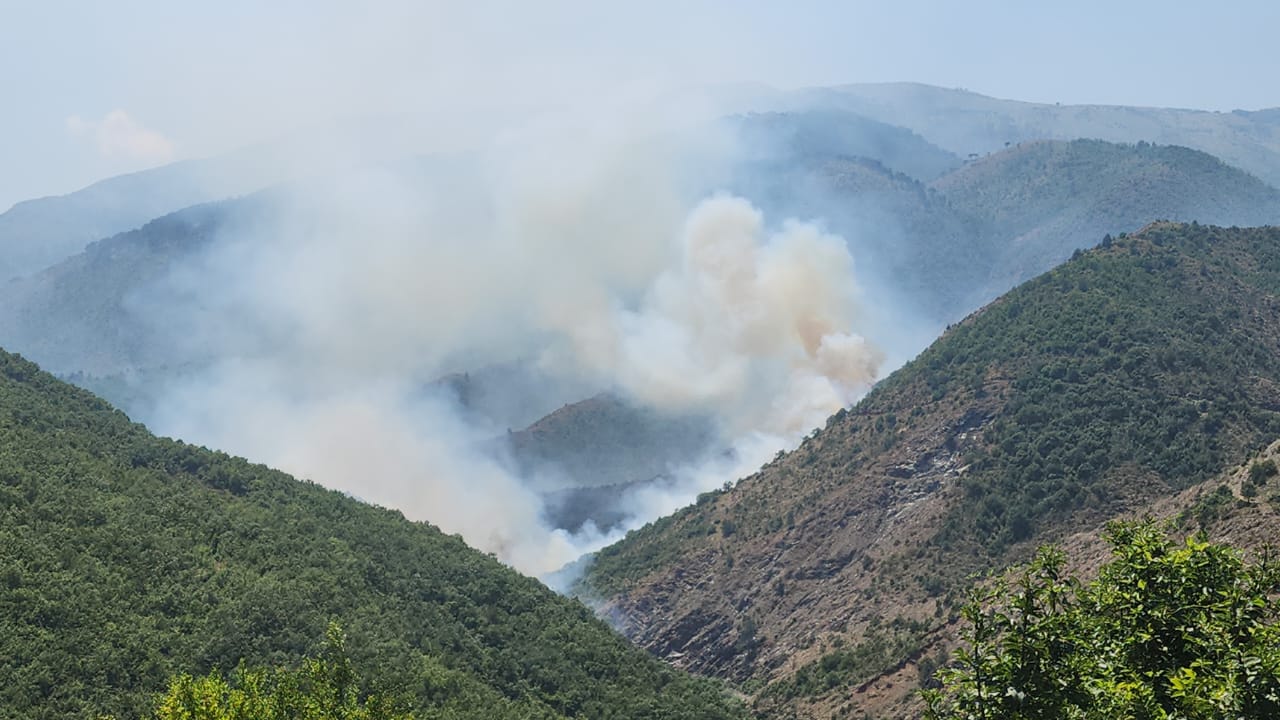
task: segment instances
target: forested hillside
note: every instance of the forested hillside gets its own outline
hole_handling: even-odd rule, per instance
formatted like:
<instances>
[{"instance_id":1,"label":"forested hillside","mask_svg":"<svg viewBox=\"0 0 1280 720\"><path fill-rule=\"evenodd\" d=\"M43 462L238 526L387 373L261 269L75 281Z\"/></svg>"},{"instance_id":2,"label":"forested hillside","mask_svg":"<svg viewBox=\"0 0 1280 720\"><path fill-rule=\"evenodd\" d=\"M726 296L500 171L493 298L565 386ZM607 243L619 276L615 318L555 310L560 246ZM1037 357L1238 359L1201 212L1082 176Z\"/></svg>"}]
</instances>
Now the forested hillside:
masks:
<instances>
[{"instance_id":1,"label":"forested hillside","mask_svg":"<svg viewBox=\"0 0 1280 720\"><path fill-rule=\"evenodd\" d=\"M1063 262L1074 250L1093 245L1100 236L1133 230L1155 220L1250 226L1280 223L1280 191L1204 152L1168 145L1110 143L1096 140L1026 142L975 161L935 182L931 187L978 221L992 249L988 256L994 261L991 286L1002 290Z\"/></svg>"},{"instance_id":2,"label":"forested hillside","mask_svg":"<svg viewBox=\"0 0 1280 720\"><path fill-rule=\"evenodd\" d=\"M760 707L858 706L857 688L926 648L930 634L945 624L974 571L1003 567L1039 544L1150 503L1228 469L1280 435L1280 230L1158 224L1131 236L1109 241L1003 297L959 325L799 447L728 491L705 494L698 504L632 534L599 554L583 589L606 601L607 612L638 642L679 665L762 688Z\"/></svg>"},{"instance_id":3,"label":"forested hillside","mask_svg":"<svg viewBox=\"0 0 1280 720\"><path fill-rule=\"evenodd\" d=\"M0 353L0 666L0 718L141 717L174 673L232 672L242 660L252 666L295 665L318 646L331 619L339 621L348 633L347 649L365 687L408 699L421 717L603 718L736 717L740 712L715 684L688 678L627 644L576 601L567 600L426 524L408 522L397 512L368 505L244 460L153 436L102 401L55 379L17 356Z\"/></svg>"}]
</instances>

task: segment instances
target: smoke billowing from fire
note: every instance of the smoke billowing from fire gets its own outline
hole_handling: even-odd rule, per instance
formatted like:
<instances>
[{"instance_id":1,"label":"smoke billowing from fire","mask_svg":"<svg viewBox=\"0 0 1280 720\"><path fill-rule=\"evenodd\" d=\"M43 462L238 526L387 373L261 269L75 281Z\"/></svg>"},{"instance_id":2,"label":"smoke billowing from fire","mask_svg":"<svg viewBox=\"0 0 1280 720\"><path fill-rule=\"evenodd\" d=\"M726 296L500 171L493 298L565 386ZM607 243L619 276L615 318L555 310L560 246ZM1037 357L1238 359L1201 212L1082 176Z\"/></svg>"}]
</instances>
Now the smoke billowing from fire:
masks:
<instances>
[{"instance_id":1,"label":"smoke billowing from fire","mask_svg":"<svg viewBox=\"0 0 1280 720\"><path fill-rule=\"evenodd\" d=\"M557 399L569 403L600 391L615 392L647 407L713 416L731 453L672 471L665 485L627 491L631 518L620 530L651 519L749 471L858 396L876 378L882 355L858 333L859 309L854 264L844 241L805 221L766 218L746 200L715 192L719 169L730 160L732 143L699 132L639 133L614 129L600 134L524 131L502 135L483 153L433 160L407 171L377 166L278 192L270 221L224 234L195 264L171 275L140 312L157 312L157 322L173 323L173 304L197 306L188 341L219 359L194 377L172 386L152 423L159 431L236 452L439 526L531 574L547 573L609 539L589 525L575 535L548 525L533 482L491 451L493 438L511 426L466 413L445 393L422 390L436 377L502 363L522 363L578 392Z\"/></svg>"},{"instance_id":2,"label":"smoke billowing from fire","mask_svg":"<svg viewBox=\"0 0 1280 720\"><path fill-rule=\"evenodd\" d=\"M613 307L608 313L588 313L567 328L581 362L612 379L635 398L660 406L715 411L732 431L789 434L804 431L851 400L875 378L881 355L854 331L856 288L851 258L843 239L824 234L814 225L791 222L767 237L761 213L741 198L719 196L703 201L691 212L681 232L677 262L657 275L637 309Z\"/></svg>"}]
</instances>

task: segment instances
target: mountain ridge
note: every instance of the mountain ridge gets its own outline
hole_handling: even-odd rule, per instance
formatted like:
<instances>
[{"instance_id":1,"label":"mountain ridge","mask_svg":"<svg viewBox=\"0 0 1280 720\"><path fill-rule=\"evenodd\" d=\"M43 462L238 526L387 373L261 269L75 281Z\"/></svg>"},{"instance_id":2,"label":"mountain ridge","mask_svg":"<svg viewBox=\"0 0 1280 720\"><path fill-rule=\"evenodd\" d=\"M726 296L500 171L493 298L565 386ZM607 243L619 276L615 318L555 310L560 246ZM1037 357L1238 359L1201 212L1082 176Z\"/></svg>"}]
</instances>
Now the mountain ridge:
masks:
<instances>
[{"instance_id":1,"label":"mountain ridge","mask_svg":"<svg viewBox=\"0 0 1280 720\"><path fill-rule=\"evenodd\" d=\"M917 650L957 606L971 573L1005 566L1072 528L1089 527L1214 476L1280 433L1280 228L1230 229L1165 223L1110 242L1012 291L960 323L913 361L883 381L852 410L839 412L809 440L727 491L708 493L695 505L654 523L599 553L581 587L630 638L682 667L761 688L782 687L808 663L830 660L848 672L833 689L870 680Z\"/></svg>"},{"instance_id":2,"label":"mountain ridge","mask_svg":"<svg viewBox=\"0 0 1280 720\"><path fill-rule=\"evenodd\" d=\"M1203 110L1112 105L1065 105L1001 99L964 90L943 88L919 83L884 83L812 88L796 92L791 102L844 109L885 123L907 127L931 142L962 157L976 157L1016 143L1034 140L1094 138L1115 142L1149 142L1187 146L1207 152L1259 176L1273 186L1280 186L1280 119L1273 108L1225 113Z\"/></svg>"}]
</instances>

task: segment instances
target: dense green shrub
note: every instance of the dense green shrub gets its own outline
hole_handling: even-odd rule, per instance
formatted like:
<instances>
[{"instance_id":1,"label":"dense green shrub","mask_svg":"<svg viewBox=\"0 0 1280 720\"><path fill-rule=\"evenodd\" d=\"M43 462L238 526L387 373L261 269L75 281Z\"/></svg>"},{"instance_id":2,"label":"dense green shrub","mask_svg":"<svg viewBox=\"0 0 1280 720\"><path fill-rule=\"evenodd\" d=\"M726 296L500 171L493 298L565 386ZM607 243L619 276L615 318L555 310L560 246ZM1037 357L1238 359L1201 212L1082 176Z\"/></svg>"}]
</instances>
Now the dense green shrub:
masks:
<instances>
[{"instance_id":1,"label":"dense green shrub","mask_svg":"<svg viewBox=\"0 0 1280 720\"><path fill-rule=\"evenodd\" d=\"M1275 718L1280 714L1280 608L1272 600L1280 585L1280 566L1268 555L1249 565L1235 549L1196 538L1175 544L1151 523L1111 525L1106 536L1114 556L1095 581L1084 586L1063 572L1065 557L1059 550L1045 549L1011 586L996 582L965 607L964 647L955 654L956 663L937 672L943 688L926 692L930 719L1164 718Z\"/></svg>"}]
</instances>

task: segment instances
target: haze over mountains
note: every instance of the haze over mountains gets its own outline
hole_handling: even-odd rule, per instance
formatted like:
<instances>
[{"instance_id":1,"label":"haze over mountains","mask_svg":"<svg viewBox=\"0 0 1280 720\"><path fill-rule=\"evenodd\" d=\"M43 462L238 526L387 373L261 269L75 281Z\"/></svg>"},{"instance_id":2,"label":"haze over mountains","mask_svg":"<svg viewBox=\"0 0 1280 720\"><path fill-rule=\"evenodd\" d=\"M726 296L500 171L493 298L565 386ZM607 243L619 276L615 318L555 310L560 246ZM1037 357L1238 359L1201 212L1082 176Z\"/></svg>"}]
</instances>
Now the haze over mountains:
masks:
<instances>
[{"instance_id":1,"label":"haze over mountains","mask_svg":"<svg viewBox=\"0 0 1280 720\"><path fill-rule=\"evenodd\" d=\"M772 104L806 104L807 110L739 114L634 141L618 136L597 137L590 156L547 135L543 144L379 163L175 212L0 287L0 342L102 393L161 431L271 460L370 500L411 508L438 491L440 462L491 478L490 487L519 488L512 509L488 519L480 508L461 511L463 533L489 549L532 546L526 561L545 571L602 541L596 530L633 527L753 468L863 391L874 377L918 352L940 328L1100 239L1160 218L1248 226L1280 221L1280 192L1202 151L1148 144L1018 139L1038 128L1070 128L1083 111L1016 104L916 85L806 92ZM417 477L392 488L324 475L355 460L306 460L330 422L282 433L244 425L242 415L338 417L365 411L405 433L388 474ZM218 188L193 181L226 162L151 171L126 179L137 187L168 186L171 194L139 192L134 214ZM975 161L936 145L960 146L939 128L973 123L978 112L1006 118L1015 142ZM812 219L836 241L799 226L758 227L746 207L716 200L679 230L679 208L720 188L758 205L766 218ZM1154 116L1184 135L1185 114L1103 109L1112 137L1138 136ZM776 274L745 296L720 265L753 242L762 250L752 271ZM92 194L42 201L79 209L64 213L102 224L128 221L85 203ZM1265 136L1229 115L1192 114L1198 127L1220 121L1213 135ZM850 333L839 351L862 357L835 375L821 343L829 332ZM672 253L679 232L744 244ZM464 395L505 399L476 408L438 377L476 373ZM801 247L824 247L853 261L805 268ZM449 438L428 458L409 448L417 431ZM581 417L603 391L619 398L616 411ZM697 296L720 309L694 317L677 305ZM796 273L830 277L835 286L795 285ZM789 316L762 318L759 311L786 298ZM887 113L892 106L903 128L851 111ZM695 416L701 430L673 429L668 418ZM467 251L448 236L489 239ZM461 277L487 279L472 289L455 283ZM654 491L646 503L635 494L648 482ZM539 170L561 166L551 185ZM468 508L457 487L443 494ZM784 344L766 349L763 331ZM592 250L602 232L612 240Z\"/></svg>"},{"instance_id":2,"label":"haze over mountains","mask_svg":"<svg viewBox=\"0 0 1280 720\"><path fill-rule=\"evenodd\" d=\"M419 696L419 708L441 707L470 692L501 712L574 717L605 711L582 692L643 695L641 717L693 711L731 716L740 711L711 688L625 654L567 602L537 595L456 543L441 551L434 525L518 570L574 590L631 639L676 667L733 683L762 717L911 716L920 709L910 692L944 659L969 573L1008 567L1039 541L1065 538L1179 492L1177 512L1211 529L1226 505L1272 522L1266 483L1248 499L1232 471L1280 436L1279 239L1274 230L1231 227L1280 224L1280 115L1020 103L921 85L888 83L765 94L716 112L679 114L679 121L513 127L464 151L375 157L331 171L236 173L235 182L210 182L219 159L111 179L77 194L14 206L0 222L0 346L109 400L155 432L262 461L345 494L347 498L186 446L167 446L20 360L5 358L14 427L33 443L85 448L116 471L88 501L111 504L113 483L138 482L148 504L173 482L232 516L231 550L193 535L178 542L193 582L212 582L229 562L243 592L261 594L256 536L241 538L240 518L283 510L311 531L313 505L345 522L332 538L305 533L306 548L335 545L335 579L356 565L380 617L418 604L445 619L455 607L403 585L409 546L439 554L442 572L486 578L445 640L397 615L391 635L340 598L325 596L305 618L205 607L186 597L182 622L225 624L239 612L258 624L181 648L110 684L114 695L58 694L60 706L134 710L166 673L295 658L325 613L354 618L365 647L390 643L397 658L445 664L464 693ZM487 627L514 602L502 624L547 612L567 619L549 654L604 667L603 691L514 671L542 642ZM83 487L51 484L57 504L36 503L25 479L10 495L31 517L24 547L73 571L113 564L96 545L67 550L47 522ZM166 599L149 599L158 613L128 620L169 632ZM24 703L54 696L38 676L22 677ZM100 431L148 451L121 456ZM46 435L69 418L86 436ZM622 689L622 665L635 661L641 678ZM357 537L365 520L379 528L366 547ZM65 603L48 602L48 616L65 623Z\"/></svg>"},{"instance_id":3,"label":"haze over mountains","mask_svg":"<svg viewBox=\"0 0 1280 720\"><path fill-rule=\"evenodd\" d=\"M1237 110L1227 113L1188 109L1087 105L1051 105L992 98L964 90L939 88L917 83L889 83L881 84L857 84L809 91L816 101L851 111L878 121L911 129L951 152L964 157L987 154L1016 143L1040 140L1100 139L1113 142L1179 145L1207 152L1274 185L1280 184L1280 128L1275 108L1253 111Z\"/></svg>"}]
</instances>

